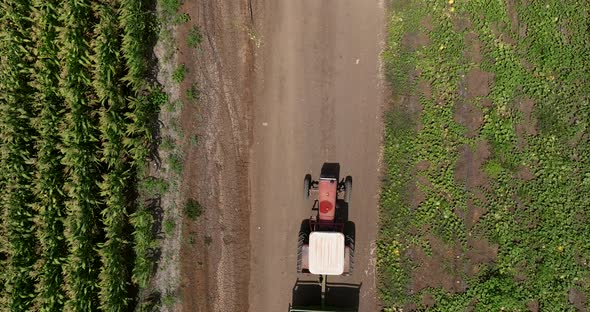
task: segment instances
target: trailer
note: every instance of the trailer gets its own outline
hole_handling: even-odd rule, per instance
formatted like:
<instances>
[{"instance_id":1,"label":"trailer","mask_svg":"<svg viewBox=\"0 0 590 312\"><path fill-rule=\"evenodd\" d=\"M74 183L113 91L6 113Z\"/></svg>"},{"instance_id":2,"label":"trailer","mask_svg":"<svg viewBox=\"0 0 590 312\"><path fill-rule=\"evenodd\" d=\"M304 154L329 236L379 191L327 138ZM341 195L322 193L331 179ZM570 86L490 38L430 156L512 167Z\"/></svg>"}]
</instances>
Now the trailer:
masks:
<instances>
[{"instance_id":1,"label":"trailer","mask_svg":"<svg viewBox=\"0 0 590 312\"><path fill-rule=\"evenodd\" d=\"M358 312L358 296L361 285L347 284L346 285L329 283L327 281L327 276L323 275L319 275L319 281L313 282L303 282L307 285L313 285L321 287L319 291L321 297L319 301L311 304L306 304L299 302L294 303L293 305L289 305L289 312ZM337 305L332 302L327 302L326 297L328 292L341 288L346 288L345 296L350 299L351 298L356 299L356 302L341 306L343 304ZM299 280L294 289L298 287Z\"/></svg>"}]
</instances>

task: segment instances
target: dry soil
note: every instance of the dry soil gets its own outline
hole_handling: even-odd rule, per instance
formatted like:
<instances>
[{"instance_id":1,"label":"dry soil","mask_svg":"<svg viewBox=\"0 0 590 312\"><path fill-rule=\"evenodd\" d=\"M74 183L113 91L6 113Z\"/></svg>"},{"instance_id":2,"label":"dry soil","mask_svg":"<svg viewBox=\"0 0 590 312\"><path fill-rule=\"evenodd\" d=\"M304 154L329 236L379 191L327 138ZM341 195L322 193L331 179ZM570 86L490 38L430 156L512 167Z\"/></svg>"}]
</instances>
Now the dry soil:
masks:
<instances>
[{"instance_id":1,"label":"dry soil","mask_svg":"<svg viewBox=\"0 0 590 312\"><path fill-rule=\"evenodd\" d=\"M303 176L310 172L316 179L323 162L340 162L342 175L353 176L353 192L349 217L356 225L356 259L355 272L352 276L331 280L360 284L360 311L378 311L375 288L374 246L377 230L380 143L382 130L381 119L383 96L379 57L383 39L385 10L380 0L266 0L255 3L253 10L258 47L255 51L255 81L250 172L251 200L250 236L251 254L249 298L249 311L285 311L291 299L292 289L297 280L313 280L314 276L296 275L296 257L297 235L301 221L311 215L311 203L303 200Z\"/></svg>"}]
</instances>

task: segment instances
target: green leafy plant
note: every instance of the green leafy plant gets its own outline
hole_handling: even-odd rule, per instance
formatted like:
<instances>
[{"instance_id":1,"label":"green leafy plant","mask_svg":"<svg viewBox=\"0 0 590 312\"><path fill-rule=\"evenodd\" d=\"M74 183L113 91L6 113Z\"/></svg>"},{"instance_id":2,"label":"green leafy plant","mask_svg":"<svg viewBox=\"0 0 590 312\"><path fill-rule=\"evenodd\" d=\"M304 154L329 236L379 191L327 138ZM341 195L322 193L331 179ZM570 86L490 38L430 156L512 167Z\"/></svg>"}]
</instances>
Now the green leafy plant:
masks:
<instances>
[{"instance_id":1,"label":"green leafy plant","mask_svg":"<svg viewBox=\"0 0 590 312\"><path fill-rule=\"evenodd\" d=\"M529 303L534 302L545 309L564 311L571 309L572 288L588 297L590 289L576 287L589 273L588 268L567 259L590 256L585 242L576 235L589 229L588 222L572 216L586 215L587 200L576 195L587 191L590 184L581 172L590 164L590 145L578 137L587 134L588 114L574 121L571 112L589 111L583 101L567 99L586 99L590 82L578 68L588 68L588 59L573 50L580 49L589 32L576 11L581 10L580 4L557 2L529 5L520 3L472 1L459 5L452 1L425 4L419 0L392 4L387 47L384 57L387 78L390 83L395 106L389 110L386 119L384 157L387 169L381 194L380 229L377 250L380 297L390 309L397 310L410 303L424 310L421 297L427 293L434 297L435 311L462 311L477 302L475 309L485 311L504 310L515 311L526 310ZM405 253L421 251L446 271L452 270L431 245L434 237L447 248L458 245L464 251L471 252L474 237L497 248L495 261L479 265L477 273L459 272L468 287L464 292L449 292L442 288L430 288L407 295L414 270L421 265L420 259L404 257ZM474 135L466 137L465 113L456 108L465 103L471 105L482 121ZM469 99L473 80L481 80L490 89ZM422 46L416 47L410 37L427 34ZM418 113L406 104L416 98L420 108ZM469 218L472 213L482 213L474 220ZM405 101L396 101L402 94ZM430 91L424 92L425 83Z\"/></svg>"},{"instance_id":2,"label":"green leafy plant","mask_svg":"<svg viewBox=\"0 0 590 312\"><path fill-rule=\"evenodd\" d=\"M172 235L175 229L176 225L174 220L172 219L166 219L164 222L164 232L168 235Z\"/></svg>"},{"instance_id":3,"label":"green leafy plant","mask_svg":"<svg viewBox=\"0 0 590 312\"><path fill-rule=\"evenodd\" d=\"M187 13L178 13L176 14L175 14L172 22L173 24L178 25L186 23L190 21L190 15Z\"/></svg>"},{"instance_id":4,"label":"green leafy plant","mask_svg":"<svg viewBox=\"0 0 590 312\"><path fill-rule=\"evenodd\" d=\"M159 2L164 12L170 15L174 15L179 9L181 5L181 0L159 0Z\"/></svg>"},{"instance_id":5,"label":"green leafy plant","mask_svg":"<svg viewBox=\"0 0 590 312\"><path fill-rule=\"evenodd\" d=\"M195 146L196 145L198 144L198 137L195 133L193 136L192 134L190 141L191 139L191 145Z\"/></svg>"},{"instance_id":6,"label":"green leafy plant","mask_svg":"<svg viewBox=\"0 0 590 312\"><path fill-rule=\"evenodd\" d=\"M203 37L200 28L194 24L189 31L187 38L187 43L189 47L193 48L197 48L202 43Z\"/></svg>"},{"instance_id":7,"label":"green leafy plant","mask_svg":"<svg viewBox=\"0 0 590 312\"><path fill-rule=\"evenodd\" d=\"M195 101L199 99L200 95L200 93L196 85L194 84L193 84L187 89L186 94L187 99L191 101Z\"/></svg>"},{"instance_id":8,"label":"green leafy plant","mask_svg":"<svg viewBox=\"0 0 590 312\"><path fill-rule=\"evenodd\" d=\"M202 215L203 209L199 202L193 199L188 199L185 204L184 206L184 210L185 214L189 219L194 220L195 220Z\"/></svg>"},{"instance_id":9,"label":"green leafy plant","mask_svg":"<svg viewBox=\"0 0 590 312\"><path fill-rule=\"evenodd\" d=\"M172 172L173 172L179 175L182 173L183 169L183 160L181 156L177 154L170 154L168 158L168 164Z\"/></svg>"},{"instance_id":10,"label":"green leafy plant","mask_svg":"<svg viewBox=\"0 0 590 312\"><path fill-rule=\"evenodd\" d=\"M180 82L184 81L187 71L187 69L185 65L184 64L180 64L173 72L172 75L172 80L177 83L182 83Z\"/></svg>"}]
</instances>

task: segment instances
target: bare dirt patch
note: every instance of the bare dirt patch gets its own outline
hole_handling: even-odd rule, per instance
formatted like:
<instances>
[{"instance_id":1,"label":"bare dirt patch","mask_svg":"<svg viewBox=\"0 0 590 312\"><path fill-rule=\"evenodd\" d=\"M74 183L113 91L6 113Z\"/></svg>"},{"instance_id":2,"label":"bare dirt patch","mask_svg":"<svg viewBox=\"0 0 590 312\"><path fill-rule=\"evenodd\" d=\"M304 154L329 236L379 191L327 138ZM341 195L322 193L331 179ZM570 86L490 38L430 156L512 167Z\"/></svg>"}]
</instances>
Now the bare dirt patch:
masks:
<instances>
[{"instance_id":1,"label":"bare dirt patch","mask_svg":"<svg viewBox=\"0 0 590 312\"><path fill-rule=\"evenodd\" d=\"M447 292L454 293L459 293L465 291L466 285L461 276L462 261L460 244L456 244L448 246L439 239L431 235L428 238L432 251L432 256L428 256L421 247L411 247L408 254L417 265L417 267L412 273L412 280L410 286L410 293L416 293L428 287L437 288L443 287Z\"/></svg>"},{"instance_id":2,"label":"bare dirt patch","mask_svg":"<svg viewBox=\"0 0 590 312\"><path fill-rule=\"evenodd\" d=\"M456 182L465 184L468 189L471 189L483 186L488 183L487 175L483 172L482 167L483 163L490 157L490 147L488 142L484 140L477 142L474 151L466 145L459 146L459 158L456 165L455 174L455 180Z\"/></svg>"},{"instance_id":3,"label":"bare dirt patch","mask_svg":"<svg viewBox=\"0 0 590 312\"><path fill-rule=\"evenodd\" d=\"M479 220L486 212L486 209L479 206L475 204L473 200L469 199L466 203L467 210L466 212L465 221L467 229L471 229Z\"/></svg>"},{"instance_id":4,"label":"bare dirt patch","mask_svg":"<svg viewBox=\"0 0 590 312\"><path fill-rule=\"evenodd\" d=\"M418 172L426 170L429 168L430 168L431 164L430 162L426 160L421 160L423 161L418 162L415 167L415 170Z\"/></svg>"},{"instance_id":5,"label":"bare dirt patch","mask_svg":"<svg viewBox=\"0 0 590 312\"><path fill-rule=\"evenodd\" d=\"M432 88L430 83L424 80L420 80L418 84L418 92L424 96L425 98L430 99L432 96Z\"/></svg>"},{"instance_id":6,"label":"bare dirt patch","mask_svg":"<svg viewBox=\"0 0 590 312\"><path fill-rule=\"evenodd\" d=\"M499 22L501 23L493 23L491 29L492 27L492 32L496 38L497 38L507 44L513 46L517 43L516 42L512 35L510 34L510 30L508 25L504 22Z\"/></svg>"},{"instance_id":7,"label":"bare dirt patch","mask_svg":"<svg viewBox=\"0 0 590 312\"><path fill-rule=\"evenodd\" d=\"M402 40L402 45L407 48L411 51L414 51L427 45L431 43L430 37L426 33L418 31L419 32L410 32L405 34Z\"/></svg>"},{"instance_id":8,"label":"bare dirt patch","mask_svg":"<svg viewBox=\"0 0 590 312\"><path fill-rule=\"evenodd\" d=\"M494 106L493 102L488 98L485 98L481 99L480 103L482 107L489 108Z\"/></svg>"},{"instance_id":9,"label":"bare dirt patch","mask_svg":"<svg viewBox=\"0 0 590 312\"><path fill-rule=\"evenodd\" d=\"M456 32L462 32L473 28L473 25L470 19L466 18L468 17L455 16L453 19L453 27Z\"/></svg>"},{"instance_id":10,"label":"bare dirt patch","mask_svg":"<svg viewBox=\"0 0 590 312\"><path fill-rule=\"evenodd\" d=\"M421 19L420 23L423 28L428 31L432 31L433 29L432 20L432 16L430 15L428 15Z\"/></svg>"},{"instance_id":11,"label":"bare dirt patch","mask_svg":"<svg viewBox=\"0 0 590 312\"><path fill-rule=\"evenodd\" d=\"M434 297L430 294L427 293L422 296L422 304L425 308L429 308L434 306L436 302Z\"/></svg>"},{"instance_id":12,"label":"bare dirt patch","mask_svg":"<svg viewBox=\"0 0 590 312\"><path fill-rule=\"evenodd\" d=\"M426 199L426 195L424 190L431 189L432 185L425 176L421 175L417 175L414 182L409 184L408 189L408 200L412 209L417 209L422 202Z\"/></svg>"},{"instance_id":13,"label":"bare dirt patch","mask_svg":"<svg viewBox=\"0 0 590 312\"><path fill-rule=\"evenodd\" d=\"M531 312L538 312L539 310L539 304L538 300L532 300L528 302L527 301L527 305L526 303L527 309Z\"/></svg>"},{"instance_id":14,"label":"bare dirt patch","mask_svg":"<svg viewBox=\"0 0 590 312\"><path fill-rule=\"evenodd\" d=\"M512 33L518 33L518 31L520 27L520 21L518 17L518 13L517 13L515 0L509 0L506 2L507 12L508 16L510 20L510 26Z\"/></svg>"},{"instance_id":15,"label":"bare dirt patch","mask_svg":"<svg viewBox=\"0 0 590 312\"><path fill-rule=\"evenodd\" d=\"M468 131L465 135L467 137L472 138L478 135L478 129L482 126L483 122L483 112L477 107L471 104L464 102L457 102L455 106L454 121L466 127Z\"/></svg>"},{"instance_id":16,"label":"bare dirt patch","mask_svg":"<svg viewBox=\"0 0 590 312\"><path fill-rule=\"evenodd\" d=\"M249 261L249 196L247 163L250 131L249 124L253 68L253 56L248 27L250 21L249 4L247 0L234 1L224 0L206 0L195 2L185 2L180 11L189 13L191 21L178 27L176 42L179 64L185 64L187 68L186 78L181 85L181 96L184 103L181 116L184 151L184 171L181 189L184 199L195 199L202 205L203 213L196 221L185 218L183 226L183 243L181 247L181 287L180 291L182 311L246 311L248 304ZM192 27L198 27L202 36L202 43L196 48L189 47L187 38ZM197 97L187 95L188 89L197 89Z\"/></svg>"},{"instance_id":17,"label":"bare dirt patch","mask_svg":"<svg viewBox=\"0 0 590 312\"><path fill-rule=\"evenodd\" d=\"M492 244L485 239L468 238L468 245L469 249L466 253L466 258L469 259L472 264L485 264L490 263L497 258L498 249L498 245Z\"/></svg>"},{"instance_id":18,"label":"bare dirt patch","mask_svg":"<svg viewBox=\"0 0 590 312\"><path fill-rule=\"evenodd\" d=\"M583 291L578 290L580 289L575 288L571 288L568 293L568 298L569 302L577 309L575 310L583 312L587 311L586 307L587 303L587 299Z\"/></svg>"},{"instance_id":19,"label":"bare dirt patch","mask_svg":"<svg viewBox=\"0 0 590 312\"><path fill-rule=\"evenodd\" d=\"M494 81L494 74L483 71L479 68L475 67L468 72L466 76L467 90L467 98L470 99L480 96L485 96L489 94L491 87L491 81Z\"/></svg>"},{"instance_id":20,"label":"bare dirt patch","mask_svg":"<svg viewBox=\"0 0 590 312\"><path fill-rule=\"evenodd\" d=\"M418 182L414 182L409 184L407 189L408 199L409 204L411 209L417 209L422 202L426 199L426 195L419 186Z\"/></svg>"},{"instance_id":21,"label":"bare dirt patch","mask_svg":"<svg viewBox=\"0 0 590 312\"><path fill-rule=\"evenodd\" d=\"M533 180L535 177L535 176L531 171L529 167L525 166L520 166L517 172L517 178L521 179L526 182Z\"/></svg>"},{"instance_id":22,"label":"bare dirt patch","mask_svg":"<svg viewBox=\"0 0 590 312\"><path fill-rule=\"evenodd\" d=\"M519 110L523 113L523 118L522 123L523 129L527 135L533 135L533 136L537 134L537 122L535 118L534 118L532 114L534 107L534 102L531 98L527 98L519 101Z\"/></svg>"},{"instance_id":23,"label":"bare dirt patch","mask_svg":"<svg viewBox=\"0 0 590 312\"><path fill-rule=\"evenodd\" d=\"M465 43L467 47L466 54L469 60L477 64L481 63L482 59L483 59L482 54L482 44L478 36L475 32L469 32L465 37Z\"/></svg>"},{"instance_id":24,"label":"bare dirt patch","mask_svg":"<svg viewBox=\"0 0 590 312\"><path fill-rule=\"evenodd\" d=\"M416 131L420 131L423 127L421 122L420 115L423 110L423 106L421 105L419 100L419 96L415 94L408 95L398 95L396 101L396 102L401 104L405 111L409 113L411 117L414 122Z\"/></svg>"}]
</instances>

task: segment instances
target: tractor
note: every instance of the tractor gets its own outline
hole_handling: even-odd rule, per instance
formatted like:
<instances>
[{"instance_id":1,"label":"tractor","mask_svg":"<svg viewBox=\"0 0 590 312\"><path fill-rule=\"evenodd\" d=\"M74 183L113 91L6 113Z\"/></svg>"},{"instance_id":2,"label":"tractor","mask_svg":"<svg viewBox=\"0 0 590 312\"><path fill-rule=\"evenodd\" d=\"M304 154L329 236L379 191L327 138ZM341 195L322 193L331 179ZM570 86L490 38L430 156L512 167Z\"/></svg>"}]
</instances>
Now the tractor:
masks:
<instances>
[{"instance_id":1,"label":"tractor","mask_svg":"<svg viewBox=\"0 0 590 312\"><path fill-rule=\"evenodd\" d=\"M322 290L321 297L321 306L313 310L297 309L291 309L291 311L337 311L335 310L316 310L324 307L327 276L332 275L349 275L353 272L354 256L354 223L348 221L348 206L350 202L352 189L352 176L347 176L340 181L340 163L324 163L321 169L319 180L313 180L311 174L305 175L303 193L305 199L313 198L312 212L316 212L310 218L303 221L299 232L297 255L297 272L318 275Z\"/></svg>"}]
</instances>

